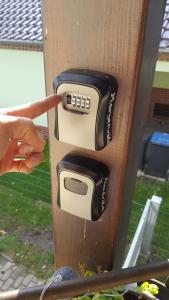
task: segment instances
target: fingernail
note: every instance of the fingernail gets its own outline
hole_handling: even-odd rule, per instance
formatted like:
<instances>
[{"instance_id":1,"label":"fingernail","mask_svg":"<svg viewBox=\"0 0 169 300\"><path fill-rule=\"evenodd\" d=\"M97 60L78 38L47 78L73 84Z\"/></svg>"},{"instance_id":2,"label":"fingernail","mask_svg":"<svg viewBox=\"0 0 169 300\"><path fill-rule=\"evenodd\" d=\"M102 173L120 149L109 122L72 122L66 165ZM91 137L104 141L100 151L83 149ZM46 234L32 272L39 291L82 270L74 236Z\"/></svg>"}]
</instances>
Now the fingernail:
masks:
<instances>
[{"instance_id":1,"label":"fingernail","mask_svg":"<svg viewBox=\"0 0 169 300\"><path fill-rule=\"evenodd\" d=\"M33 147L29 145L24 145L20 146L20 152L19 150L20 154L27 154L33 152Z\"/></svg>"}]
</instances>

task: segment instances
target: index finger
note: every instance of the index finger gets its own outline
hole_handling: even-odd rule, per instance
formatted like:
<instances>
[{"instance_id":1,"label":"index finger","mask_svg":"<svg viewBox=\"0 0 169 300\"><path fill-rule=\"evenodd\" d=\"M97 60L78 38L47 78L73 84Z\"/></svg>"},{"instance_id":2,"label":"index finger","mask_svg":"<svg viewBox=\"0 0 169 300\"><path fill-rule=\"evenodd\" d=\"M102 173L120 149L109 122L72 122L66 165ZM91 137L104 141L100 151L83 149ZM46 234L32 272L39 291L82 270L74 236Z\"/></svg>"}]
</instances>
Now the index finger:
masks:
<instances>
[{"instance_id":1,"label":"index finger","mask_svg":"<svg viewBox=\"0 0 169 300\"><path fill-rule=\"evenodd\" d=\"M28 118L33 119L41 115L57 105L60 101L61 100L60 96L56 95L51 95L47 97L48 98L36 102L10 108L0 110L0 113L15 116L25 117Z\"/></svg>"}]
</instances>

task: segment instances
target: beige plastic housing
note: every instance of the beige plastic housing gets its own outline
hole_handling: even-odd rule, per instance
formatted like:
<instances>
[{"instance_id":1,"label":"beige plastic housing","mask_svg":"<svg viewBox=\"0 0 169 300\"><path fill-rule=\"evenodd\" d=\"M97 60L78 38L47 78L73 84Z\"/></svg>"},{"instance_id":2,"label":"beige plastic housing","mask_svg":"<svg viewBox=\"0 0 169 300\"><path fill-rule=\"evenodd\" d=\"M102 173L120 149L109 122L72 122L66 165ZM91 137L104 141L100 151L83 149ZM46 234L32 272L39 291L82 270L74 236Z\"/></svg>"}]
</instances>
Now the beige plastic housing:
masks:
<instances>
[{"instance_id":1,"label":"beige plastic housing","mask_svg":"<svg viewBox=\"0 0 169 300\"><path fill-rule=\"evenodd\" d=\"M77 173L63 170L65 171L60 171L59 177L60 175L60 187L59 185L60 193L60 208L65 211L72 214L85 219L90 220L92 219L91 208L93 194L94 188L94 184L92 180L89 177L81 175ZM67 189L65 188L64 179L68 177L73 178L83 182L88 186L86 195L82 195L80 194L74 193Z\"/></svg>"},{"instance_id":2,"label":"beige plastic housing","mask_svg":"<svg viewBox=\"0 0 169 300\"><path fill-rule=\"evenodd\" d=\"M76 93L78 95L84 95L90 99L90 107L87 113L81 114L77 114L65 109L61 102L58 106L58 124L55 125L59 128L58 129L59 141L70 144L75 145L79 147L95 150L95 130L96 118L100 96L98 91L94 88L76 84L62 83L57 89L57 94L64 96L66 92L72 93Z\"/></svg>"}]
</instances>

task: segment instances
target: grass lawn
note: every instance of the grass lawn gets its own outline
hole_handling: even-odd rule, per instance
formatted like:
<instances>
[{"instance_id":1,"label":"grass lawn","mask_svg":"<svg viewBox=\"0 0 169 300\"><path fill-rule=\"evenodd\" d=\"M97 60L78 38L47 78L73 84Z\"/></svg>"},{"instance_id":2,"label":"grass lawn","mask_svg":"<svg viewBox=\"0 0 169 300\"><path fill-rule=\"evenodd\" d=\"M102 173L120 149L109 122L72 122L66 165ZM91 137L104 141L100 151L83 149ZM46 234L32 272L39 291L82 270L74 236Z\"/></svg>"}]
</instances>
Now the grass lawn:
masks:
<instances>
[{"instance_id":1,"label":"grass lawn","mask_svg":"<svg viewBox=\"0 0 169 300\"><path fill-rule=\"evenodd\" d=\"M38 230L42 231L51 226L51 214L49 205L45 204L45 202L50 203L50 182L48 156L48 146L45 147L45 161L32 174L27 175L11 173L0 177L0 229L6 230L7 234L0 238L0 250L14 259L19 264L25 265L30 271L34 271L37 277L41 279L47 279L53 272L53 254L50 252L41 251L22 240L20 236L20 231L26 231L33 232ZM160 182L156 180L149 180L142 177L137 179L133 200L133 204L129 229L129 237L131 238L135 230L147 199L152 197L153 194L163 197L163 201L157 223L156 230L153 241L153 254L155 259L160 259L169 257L169 187L169 183L164 182Z\"/></svg>"},{"instance_id":2,"label":"grass lawn","mask_svg":"<svg viewBox=\"0 0 169 300\"><path fill-rule=\"evenodd\" d=\"M9 173L4 175L0 177L0 184L7 187L19 192L23 194L21 195L26 195L31 197L32 199L39 200L50 203L51 196L50 189L50 183L49 166L49 162L48 145L46 145L44 153L45 154L45 158L43 163L38 167L30 174L29 175L13 173Z\"/></svg>"},{"instance_id":3,"label":"grass lawn","mask_svg":"<svg viewBox=\"0 0 169 300\"><path fill-rule=\"evenodd\" d=\"M152 257L153 261L169 258L169 199L169 183L145 178L143 177L138 178L136 183L131 214L129 228L129 239L132 238L135 231L144 207L147 200L151 198L153 194L162 197L163 199L158 216L152 243Z\"/></svg>"},{"instance_id":4,"label":"grass lawn","mask_svg":"<svg viewBox=\"0 0 169 300\"><path fill-rule=\"evenodd\" d=\"M5 186L0 185L0 228L8 233L3 236L4 237L0 237L0 251L11 257L16 262L27 267L31 271L35 272L36 276L41 279L46 279L52 274L54 269L53 262L53 253L49 252L41 251L36 248L32 247L29 243L25 243L20 237L20 231L24 232L31 231L29 232L39 231L43 230L51 226L51 212L49 206L41 202L35 201L28 196L24 196L19 192Z\"/></svg>"},{"instance_id":5,"label":"grass lawn","mask_svg":"<svg viewBox=\"0 0 169 300\"><path fill-rule=\"evenodd\" d=\"M16 264L24 266L28 271L33 272L38 279L46 280L50 277L51 277L54 271L53 257L53 253L39 251L30 245L28 244L25 245L20 239L20 237L16 234L17 235L8 236L8 235L1 240L0 238L0 252L3 252L14 260Z\"/></svg>"},{"instance_id":6,"label":"grass lawn","mask_svg":"<svg viewBox=\"0 0 169 300\"><path fill-rule=\"evenodd\" d=\"M147 199L150 199L154 193L155 194L163 198L163 201L161 207L162 210L168 210L169 213L169 182L163 182L155 180L149 179L142 177L139 178L137 180L134 195L134 201L136 201L138 203L145 205Z\"/></svg>"}]
</instances>

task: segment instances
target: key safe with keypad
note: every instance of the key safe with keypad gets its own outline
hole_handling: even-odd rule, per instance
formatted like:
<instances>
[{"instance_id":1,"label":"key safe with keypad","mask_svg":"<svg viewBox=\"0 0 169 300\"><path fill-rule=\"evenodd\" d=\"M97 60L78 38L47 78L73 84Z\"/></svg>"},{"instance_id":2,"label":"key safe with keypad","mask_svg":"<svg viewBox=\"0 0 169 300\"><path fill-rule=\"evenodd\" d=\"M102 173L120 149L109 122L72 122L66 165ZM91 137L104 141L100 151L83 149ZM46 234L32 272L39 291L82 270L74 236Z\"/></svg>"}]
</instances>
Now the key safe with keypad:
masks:
<instances>
[{"instance_id":1,"label":"key safe with keypad","mask_svg":"<svg viewBox=\"0 0 169 300\"><path fill-rule=\"evenodd\" d=\"M102 149L112 141L112 114L117 91L117 83L114 77L110 75L101 72L82 69L71 69L61 73L55 77L53 84L55 92L62 97L62 100L56 109L55 135L58 140L62 142L93 150L98 150Z\"/></svg>"}]
</instances>

